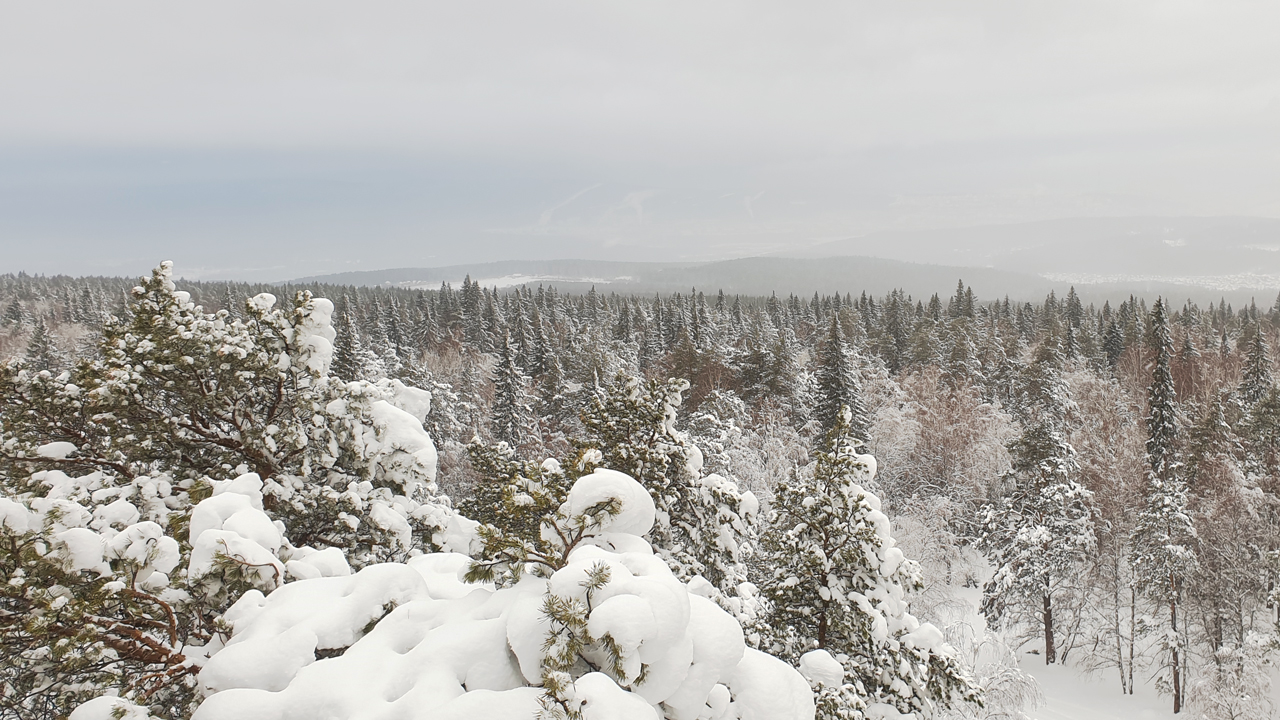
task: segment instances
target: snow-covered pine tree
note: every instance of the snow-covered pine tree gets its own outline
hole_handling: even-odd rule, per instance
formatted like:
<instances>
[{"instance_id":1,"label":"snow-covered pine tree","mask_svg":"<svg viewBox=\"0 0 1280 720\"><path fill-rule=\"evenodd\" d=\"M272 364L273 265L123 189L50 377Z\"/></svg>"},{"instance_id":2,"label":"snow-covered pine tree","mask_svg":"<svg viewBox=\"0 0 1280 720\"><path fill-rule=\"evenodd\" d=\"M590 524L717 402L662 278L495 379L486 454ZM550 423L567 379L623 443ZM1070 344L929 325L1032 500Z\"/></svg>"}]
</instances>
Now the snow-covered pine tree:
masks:
<instances>
[{"instance_id":1,"label":"snow-covered pine tree","mask_svg":"<svg viewBox=\"0 0 1280 720\"><path fill-rule=\"evenodd\" d=\"M1165 303L1160 298L1152 308L1150 329L1154 355L1151 384L1149 388L1146 453L1149 466L1144 495L1144 507L1139 513L1132 538L1132 564L1139 589L1150 599L1167 609L1169 626L1162 648L1168 655L1166 688L1172 696L1174 713L1181 712L1184 698L1182 655L1186 637L1179 623L1179 609L1187 578L1194 572L1197 564L1193 549L1195 533L1188 507L1188 490L1183 478L1178 443L1177 402L1171 370L1172 342Z\"/></svg>"},{"instance_id":2,"label":"snow-covered pine tree","mask_svg":"<svg viewBox=\"0 0 1280 720\"><path fill-rule=\"evenodd\" d=\"M128 316L105 325L96 358L56 377L12 362L0 377L0 400L5 408L26 406L26 411L6 415L0 425L0 466L13 478L44 469L83 472L106 470L126 479L160 469L182 482L193 483L232 472L256 472L264 482L265 507L274 520L285 522L296 545L342 546L353 562L362 564L427 547L451 513L434 496L435 448L421 426L430 395L397 382L344 382L329 375L333 336L331 302L300 291L282 308L270 294L260 294L247 303L245 321L229 321L226 312L206 313L173 284L171 263L164 263L132 290ZM51 454L38 449L50 443L67 443L73 450Z\"/></svg>"},{"instance_id":3,"label":"snow-covered pine tree","mask_svg":"<svg viewBox=\"0 0 1280 720\"><path fill-rule=\"evenodd\" d=\"M844 339L839 316L833 314L824 340L818 351L816 372L817 394L814 416L819 423L825 438L841 421L843 408L848 408L850 413L849 431L855 439L865 443L869 438L869 417L861 396L861 388L857 373L856 363Z\"/></svg>"},{"instance_id":4,"label":"snow-covered pine tree","mask_svg":"<svg viewBox=\"0 0 1280 720\"><path fill-rule=\"evenodd\" d=\"M1073 477L1077 470L1074 451L1065 438L1065 418L1070 400L1062 375L1063 360L1052 336L1043 342L1022 377L1020 395L1015 408L1024 430L1009 448L1014 463L1008 478L1012 487L999 503L985 507L982 534L979 544L996 570L984 588L982 610L992 624L1027 621L1038 628L1043 639L1046 665L1058 662L1053 598L1064 593L1093 542L1088 493Z\"/></svg>"},{"instance_id":5,"label":"snow-covered pine tree","mask_svg":"<svg viewBox=\"0 0 1280 720\"><path fill-rule=\"evenodd\" d=\"M701 451L676 426L677 412L689 383L673 379L663 382L619 374L591 398L581 415L586 439L577 442L580 456L592 450L600 452L600 465L632 475L652 495L657 511L657 520L650 535L655 551L666 560L676 577L686 580L700 574L722 593L732 594L745 578L744 552L758 508L757 498L719 475L701 475L703 460Z\"/></svg>"},{"instance_id":6,"label":"snow-covered pine tree","mask_svg":"<svg viewBox=\"0 0 1280 720\"><path fill-rule=\"evenodd\" d=\"M936 628L920 622L908 612L908 596L922 585L917 567L897 548L878 498L863 488L874 476L874 459L857 453L858 442L851 429L852 413L845 407L815 454L813 469L797 473L778 486L758 553L751 564L759 569L757 580L764 607L755 627L764 650L795 662L812 649L826 650L843 664L851 692L823 694L826 717L860 718L861 703L882 703L927 717L954 704L981 701L981 690L971 682Z\"/></svg>"}]
</instances>

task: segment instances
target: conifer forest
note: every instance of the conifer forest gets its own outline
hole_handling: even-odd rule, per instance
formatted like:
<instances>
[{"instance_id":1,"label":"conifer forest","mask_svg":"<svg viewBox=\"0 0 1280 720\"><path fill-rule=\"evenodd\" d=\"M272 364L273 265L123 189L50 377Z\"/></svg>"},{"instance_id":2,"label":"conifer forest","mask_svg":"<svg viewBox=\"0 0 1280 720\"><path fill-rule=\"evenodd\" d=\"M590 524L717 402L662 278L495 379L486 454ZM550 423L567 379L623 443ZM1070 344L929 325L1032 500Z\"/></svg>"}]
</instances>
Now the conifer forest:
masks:
<instances>
[{"instance_id":1,"label":"conifer forest","mask_svg":"<svg viewBox=\"0 0 1280 720\"><path fill-rule=\"evenodd\" d=\"M493 290L468 279L434 289L186 281L166 262L143 278L0 275L0 719L224 720L333 717L702 719L1029 718L1041 694L1018 660L1076 667L1128 695L1152 686L1172 712L1212 719L1271 717L1272 665L1280 655L1280 385L1276 367L1280 302L1233 307L1156 296L1087 303L1072 289L1031 302L989 297L963 283L927 298L902 293L748 297L703 289L651 297L528 285Z\"/></svg>"}]
</instances>

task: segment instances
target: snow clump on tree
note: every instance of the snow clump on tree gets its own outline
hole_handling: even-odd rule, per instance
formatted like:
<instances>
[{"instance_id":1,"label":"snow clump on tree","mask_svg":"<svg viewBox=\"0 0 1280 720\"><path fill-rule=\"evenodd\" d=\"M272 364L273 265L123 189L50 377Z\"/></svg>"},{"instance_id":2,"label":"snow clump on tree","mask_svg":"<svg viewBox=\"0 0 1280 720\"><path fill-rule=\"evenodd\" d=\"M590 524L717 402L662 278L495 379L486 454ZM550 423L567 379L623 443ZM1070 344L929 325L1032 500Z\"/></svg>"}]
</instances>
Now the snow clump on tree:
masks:
<instances>
[{"instance_id":1,"label":"snow clump on tree","mask_svg":"<svg viewBox=\"0 0 1280 720\"><path fill-rule=\"evenodd\" d=\"M584 521L589 530L568 554L566 564L546 578L527 575L508 587L462 582L472 560L463 554L426 554L403 564L374 564L349 577L319 578L292 583L266 596L250 590L224 616L233 631L225 649L211 658L199 677L208 698L194 716L198 720L302 719L324 714L337 717L412 718L568 717L607 720L674 718L811 718L815 709L808 684L798 672L781 661L746 647L738 621L678 580L641 536L652 528L656 511L647 491L626 474L600 469L576 480L560 512L567 524Z\"/></svg>"}]
</instances>

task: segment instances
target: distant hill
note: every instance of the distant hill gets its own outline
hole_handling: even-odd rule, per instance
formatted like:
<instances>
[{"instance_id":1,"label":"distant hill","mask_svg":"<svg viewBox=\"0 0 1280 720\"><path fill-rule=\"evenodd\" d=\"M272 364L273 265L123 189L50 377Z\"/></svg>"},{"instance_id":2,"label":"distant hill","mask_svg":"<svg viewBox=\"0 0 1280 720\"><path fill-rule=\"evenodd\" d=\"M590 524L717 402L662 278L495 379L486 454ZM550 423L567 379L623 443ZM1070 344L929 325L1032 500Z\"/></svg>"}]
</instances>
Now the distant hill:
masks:
<instances>
[{"instance_id":1,"label":"distant hill","mask_svg":"<svg viewBox=\"0 0 1280 720\"><path fill-rule=\"evenodd\" d=\"M1131 294L1152 298L1158 295L1203 303L1223 298L1237 306L1254 299L1269 308L1280 291L1280 219L1227 217L1191 218L1082 218L940 230L887 232L833 241L768 256L696 263L624 262L585 260L531 260L494 262L431 268L405 268L315 276L293 281L434 288L445 282L456 285L468 275L487 287L544 284L575 292L595 286L600 290L630 293L685 292L692 288L750 295L867 292L878 296L898 287L918 298L952 293L958 278L972 286L980 297L1039 301L1052 289L1061 294L1074 285L1086 302L1122 299Z\"/></svg>"},{"instance_id":2,"label":"distant hill","mask_svg":"<svg viewBox=\"0 0 1280 720\"><path fill-rule=\"evenodd\" d=\"M959 266L988 267L1037 275L1130 276L1177 278L1255 274L1280 277L1280 219L1252 217L1136 217L1128 218L1074 218L1036 222L934 230L881 232L818 244L801 250L777 253L793 257L821 257L859 255Z\"/></svg>"},{"instance_id":3,"label":"distant hill","mask_svg":"<svg viewBox=\"0 0 1280 720\"><path fill-rule=\"evenodd\" d=\"M864 291L879 296L899 287L918 297L927 297L935 292L948 296L961 278L990 298L1003 296L1042 299L1052 285L1049 281L1029 275L989 269L949 267L861 257L815 259L758 257L705 263L632 263L574 260L552 261L509 261L435 268L397 269L298 278L293 283L318 283L436 288L444 281L456 286L466 275L487 287L544 284L575 292L594 286L600 291L625 293L684 292L694 289L749 295L830 293L835 292L858 294Z\"/></svg>"}]
</instances>

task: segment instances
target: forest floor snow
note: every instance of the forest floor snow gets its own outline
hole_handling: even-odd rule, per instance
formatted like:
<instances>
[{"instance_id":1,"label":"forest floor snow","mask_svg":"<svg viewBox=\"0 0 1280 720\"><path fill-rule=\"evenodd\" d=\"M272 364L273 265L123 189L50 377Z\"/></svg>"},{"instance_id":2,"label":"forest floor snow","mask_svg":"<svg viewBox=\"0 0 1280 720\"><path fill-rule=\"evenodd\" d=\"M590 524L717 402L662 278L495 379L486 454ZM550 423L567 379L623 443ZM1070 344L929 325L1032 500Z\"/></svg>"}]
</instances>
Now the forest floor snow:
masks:
<instances>
[{"instance_id":1,"label":"forest floor snow","mask_svg":"<svg viewBox=\"0 0 1280 720\"><path fill-rule=\"evenodd\" d=\"M1179 716L1172 714L1170 698L1159 695L1150 684L1139 684L1134 695L1123 695L1116 674L1086 675L1071 667L1043 665L1043 656L1036 654L1022 654L1020 664L1022 670L1035 678L1045 698L1045 704L1028 713L1035 720L1170 720L1188 717L1185 713Z\"/></svg>"}]
</instances>

